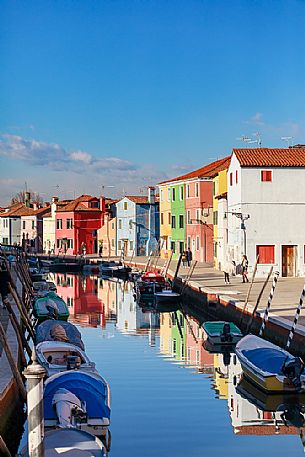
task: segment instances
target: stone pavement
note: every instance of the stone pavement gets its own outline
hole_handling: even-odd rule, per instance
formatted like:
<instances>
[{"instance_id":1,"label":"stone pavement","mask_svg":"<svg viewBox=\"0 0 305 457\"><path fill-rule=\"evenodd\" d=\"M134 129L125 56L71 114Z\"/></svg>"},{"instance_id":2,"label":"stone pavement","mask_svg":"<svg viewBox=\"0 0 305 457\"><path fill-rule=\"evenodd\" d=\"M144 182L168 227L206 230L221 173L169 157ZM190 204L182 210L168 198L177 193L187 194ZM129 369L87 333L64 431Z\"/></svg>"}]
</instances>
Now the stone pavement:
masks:
<instances>
[{"instance_id":1,"label":"stone pavement","mask_svg":"<svg viewBox=\"0 0 305 457\"><path fill-rule=\"evenodd\" d=\"M197 287L205 292L217 294L226 300L233 300L239 308L243 308L250 282L243 285L241 276L230 277L231 284L227 286L224 282L224 274L207 264L201 263L197 263L189 285ZM270 316L276 316L289 321L293 321L296 309L305 281L304 277L296 278L279 278L272 303ZM248 303L247 309L252 310L256 302L257 298L263 286L265 278L259 278L254 280ZM259 312L264 312L268 299L274 274L272 274L263 294L258 309ZM147 257L137 257L132 260L138 265L145 265L147 261ZM173 276L177 266L177 261L172 260L169 269L169 274ZM178 277L184 278L188 274L188 269L181 266L179 272ZM305 303L302 317L302 311L297 325L305 326ZM165 260L160 258L157 264L158 268L163 267ZM252 275L248 275L250 281ZM125 259L128 263L129 258Z\"/></svg>"}]
</instances>

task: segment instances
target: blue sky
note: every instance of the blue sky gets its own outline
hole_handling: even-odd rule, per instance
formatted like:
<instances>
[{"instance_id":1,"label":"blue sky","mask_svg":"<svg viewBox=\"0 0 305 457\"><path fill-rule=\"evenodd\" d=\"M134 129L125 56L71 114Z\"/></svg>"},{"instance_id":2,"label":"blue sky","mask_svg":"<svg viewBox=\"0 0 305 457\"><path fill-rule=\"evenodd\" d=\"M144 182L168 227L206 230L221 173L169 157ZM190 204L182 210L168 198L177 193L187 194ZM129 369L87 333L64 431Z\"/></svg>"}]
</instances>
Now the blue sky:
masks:
<instances>
[{"instance_id":1,"label":"blue sky","mask_svg":"<svg viewBox=\"0 0 305 457\"><path fill-rule=\"evenodd\" d=\"M6 203L12 193L24 186L24 181L47 200L54 192L66 197L83 192L96 194L102 191L118 195L124 191L138 193L140 188L168 177L173 177L229 154L232 148L245 146L237 138L244 134L251 136L259 130L265 147L285 146L280 136L294 136L294 143L305 143L305 85L305 2L300 0L223 1L219 0L151 1L40 0L36 1L0 0L0 52L1 58L0 91L0 203Z\"/></svg>"}]
</instances>

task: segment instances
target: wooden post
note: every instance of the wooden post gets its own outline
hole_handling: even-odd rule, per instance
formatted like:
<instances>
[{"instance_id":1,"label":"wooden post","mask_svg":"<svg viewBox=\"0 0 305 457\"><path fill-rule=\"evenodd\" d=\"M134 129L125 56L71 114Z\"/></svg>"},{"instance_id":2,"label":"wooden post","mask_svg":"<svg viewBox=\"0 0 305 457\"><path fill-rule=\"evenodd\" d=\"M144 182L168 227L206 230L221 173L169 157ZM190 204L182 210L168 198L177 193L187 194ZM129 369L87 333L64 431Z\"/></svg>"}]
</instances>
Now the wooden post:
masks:
<instances>
[{"instance_id":1,"label":"wooden post","mask_svg":"<svg viewBox=\"0 0 305 457\"><path fill-rule=\"evenodd\" d=\"M170 264L172 259L173 253L172 251L171 253L166 266L164 271L163 276L166 278Z\"/></svg>"},{"instance_id":2,"label":"wooden post","mask_svg":"<svg viewBox=\"0 0 305 457\"><path fill-rule=\"evenodd\" d=\"M22 378L19 372L16 364L6 339L6 334L2 325L2 323L0 323L0 341L2 345L9 363L11 369L14 377L15 379L21 395L22 395L23 399L26 400L26 391L23 383Z\"/></svg>"},{"instance_id":3,"label":"wooden post","mask_svg":"<svg viewBox=\"0 0 305 457\"><path fill-rule=\"evenodd\" d=\"M25 348L29 357L31 357L31 349L24 335L17 318L13 309L9 301L7 301L6 305L12 325L13 326L15 331L21 348ZM24 358L24 367L26 364L26 362Z\"/></svg>"},{"instance_id":4,"label":"wooden post","mask_svg":"<svg viewBox=\"0 0 305 457\"><path fill-rule=\"evenodd\" d=\"M276 271L274 275L273 281L268 300L263 318L263 320L261 328L259 334L259 336L262 336L263 333L267 322L269 317L269 312L274 294L274 293L277 283L279 275L279 272Z\"/></svg>"},{"instance_id":5,"label":"wooden post","mask_svg":"<svg viewBox=\"0 0 305 457\"><path fill-rule=\"evenodd\" d=\"M197 261L194 261L191 266L190 265L189 271L185 280L182 287L181 291L181 295L183 294L186 288L187 287L193 273L197 264Z\"/></svg>"},{"instance_id":6,"label":"wooden post","mask_svg":"<svg viewBox=\"0 0 305 457\"><path fill-rule=\"evenodd\" d=\"M249 332L252 325L253 319L259 305L261 298L266 287L268 283L273 270L273 266L272 265L265 281L261 290L257 298L257 300L253 310L252 313L251 317L246 329L246 333L248 333Z\"/></svg>"},{"instance_id":7,"label":"wooden post","mask_svg":"<svg viewBox=\"0 0 305 457\"><path fill-rule=\"evenodd\" d=\"M178 274L182 260L182 252L179 256L178 262L177 263L176 270L174 275L173 282L175 281L178 275Z\"/></svg>"},{"instance_id":8,"label":"wooden post","mask_svg":"<svg viewBox=\"0 0 305 457\"><path fill-rule=\"evenodd\" d=\"M296 311L293 323L291 329L289 333L288 339L286 345L286 349L289 350L289 348L292 342L294 336L295 330L299 316L300 316L301 309L303 305L305 296L305 284L304 284L302 292L300 298L298 306L296 310Z\"/></svg>"},{"instance_id":9,"label":"wooden post","mask_svg":"<svg viewBox=\"0 0 305 457\"><path fill-rule=\"evenodd\" d=\"M10 452L7 447L1 435L0 436L0 452L3 457L12 457Z\"/></svg>"},{"instance_id":10,"label":"wooden post","mask_svg":"<svg viewBox=\"0 0 305 457\"><path fill-rule=\"evenodd\" d=\"M14 289L12 287L10 283L9 286L10 292L15 302L18 307L22 319L32 339L34 342L35 337L33 329L26 312L23 308L22 302L21 301L18 296L18 295Z\"/></svg>"},{"instance_id":11,"label":"wooden post","mask_svg":"<svg viewBox=\"0 0 305 457\"><path fill-rule=\"evenodd\" d=\"M32 359L33 363L27 367L23 373L27 380L27 406L28 428L28 449L29 457L44 457L44 422L43 399L43 379L46 375L46 371L38 362L37 364L35 349L33 349Z\"/></svg>"},{"instance_id":12,"label":"wooden post","mask_svg":"<svg viewBox=\"0 0 305 457\"><path fill-rule=\"evenodd\" d=\"M242 312L240 323L242 322L243 316L246 310L247 305L249 300L250 295L253 285L255 277L257 270L257 266L259 258L259 255L257 255L255 264L253 272L252 277L248 290L247 295L246 297L244 306Z\"/></svg>"},{"instance_id":13,"label":"wooden post","mask_svg":"<svg viewBox=\"0 0 305 457\"><path fill-rule=\"evenodd\" d=\"M152 254L152 252L151 250L145 267L144 272L144 273L148 271L148 269L150 262Z\"/></svg>"}]
</instances>

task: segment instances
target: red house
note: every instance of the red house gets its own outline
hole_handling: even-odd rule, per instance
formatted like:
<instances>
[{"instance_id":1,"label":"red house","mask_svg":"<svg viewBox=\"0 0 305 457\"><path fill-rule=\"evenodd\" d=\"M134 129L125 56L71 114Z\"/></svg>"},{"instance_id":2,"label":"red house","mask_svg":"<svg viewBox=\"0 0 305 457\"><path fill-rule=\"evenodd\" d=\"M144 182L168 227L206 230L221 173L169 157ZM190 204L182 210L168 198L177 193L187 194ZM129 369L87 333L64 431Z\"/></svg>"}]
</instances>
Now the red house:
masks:
<instances>
[{"instance_id":1,"label":"red house","mask_svg":"<svg viewBox=\"0 0 305 457\"><path fill-rule=\"evenodd\" d=\"M105 197L98 198L88 195L83 195L56 210L55 222L56 224L55 230L56 248L56 254L68 254L66 255L80 254L86 252L86 254L93 254L98 252L97 231L104 224L105 204Z\"/></svg>"}]
</instances>

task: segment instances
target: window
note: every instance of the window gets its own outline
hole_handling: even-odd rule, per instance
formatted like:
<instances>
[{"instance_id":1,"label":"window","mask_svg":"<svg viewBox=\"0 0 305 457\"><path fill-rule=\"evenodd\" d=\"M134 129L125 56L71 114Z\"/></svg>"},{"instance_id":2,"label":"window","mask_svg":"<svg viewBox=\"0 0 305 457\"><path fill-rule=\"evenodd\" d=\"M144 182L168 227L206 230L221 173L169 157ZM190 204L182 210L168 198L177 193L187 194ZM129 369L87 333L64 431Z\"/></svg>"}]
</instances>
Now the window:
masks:
<instances>
[{"instance_id":1,"label":"window","mask_svg":"<svg viewBox=\"0 0 305 457\"><path fill-rule=\"evenodd\" d=\"M172 201L175 201L175 188L172 188Z\"/></svg>"},{"instance_id":2,"label":"window","mask_svg":"<svg viewBox=\"0 0 305 457\"><path fill-rule=\"evenodd\" d=\"M73 227L73 220L72 218L68 218L66 221L66 228L68 229L72 229Z\"/></svg>"},{"instance_id":3,"label":"window","mask_svg":"<svg viewBox=\"0 0 305 457\"><path fill-rule=\"evenodd\" d=\"M22 223L22 228L25 229L26 227L26 223L24 220Z\"/></svg>"},{"instance_id":4,"label":"window","mask_svg":"<svg viewBox=\"0 0 305 457\"><path fill-rule=\"evenodd\" d=\"M32 230L36 229L35 228L35 222L36 221L32 220Z\"/></svg>"},{"instance_id":5,"label":"window","mask_svg":"<svg viewBox=\"0 0 305 457\"><path fill-rule=\"evenodd\" d=\"M93 239L95 237L97 237L97 230L95 229L93 230L92 231L92 235Z\"/></svg>"},{"instance_id":6,"label":"window","mask_svg":"<svg viewBox=\"0 0 305 457\"><path fill-rule=\"evenodd\" d=\"M160 216L160 220L162 226L164 223L164 215L161 211Z\"/></svg>"},{"instance_id":7,"label":"window","mask_svg":"<svg viewBox=\"0 0 305 457\"><path fill-rule=\"evenodd\" d=\"M112 223L112 230L116 229L115 228L115 225L113 221Z\"/></svg>"},{"instance_id":8,"label":"window","mask_svg":"<svg viewBox=\"0 0 305 457\"><path fill-rule=\"evenodd\" d=\"M168 224L171 225L171 214L169 211L168 216Z\"/></svg>"},{"instance_id":9,"label":"window","mask_svg":"<svg viewBox=\"0 0 305 457\"><path fill-rule=\"evenodd\" d=\"M124 202L124 210L126 211L128 208L128 202Z\"/></svg>"},{"instance_id":10,"label":"window","mask_svg":"<svg viewBox=\"0 0 305 457\"><path fill-rule=\"evenodd\" d=\"M199 197L199 183L195 183L195 196L198 197Z\"/></svg>"},{"instance_id":11,"label":"window","mask_svg":"<svg viewBox=\"0 0 305 457\"><path fill-rule=\"evenodd\" d=\"M186 195L188 199L190 196L190 185L186 185Z\"/></svg>"},{"instance_id":12,"label":"window","mask_svg":"<svg viewBox=\"0 0 305 457\"><path fill-rule=\"evenodd\" d=\"M258 262L260 264L274 264L275 255L274 257L275 246L273 245L257 245L256 248L256 253L259 257Z\"/></svg>"},{"instance_id":13,"label":"window","mask_svg":"<svg viewBox=\"0 0 305 457\"><path fill-rule=\"evenodd\" d=\"M184 189L182 185L179 190L180 190L180 200L183 200L184 198Z\"/></svg>"},{"instance_id":14,"label":"window","mask_svg":"<svg viewBox=\"0 0 305 457\"><path fill-rule=\"evenodd\" d=\"M218 211L214 211L213 214L213 224L216 225L218 224Z\"/></svg>"},{"instance_id":15,"label":"window","mask_svg":"<svg viewBox=\"0 0 305 457\"><path fill-rule=\"evenodd\" d=\"M196 238L196 250L199 251L200 249L200 238L198 235Z\"/></svg>"},{"instance_id":16,"label":"window","mask_svg":"<svg viewBox=\"0 0 305 457\"><path fill-rule=\"evenodd\" d=\"M214 242L214 247L213 245L214 250L213 248L214 253L214 257L217 257L217 242Z\"/></svg>"},{"instance_id":17,"label":"window","mask_svg":"<svg viewBox=\"0 0 305 457\"><path fill-rule=\"evenodd\" d=\"M191 224L192 223L191 218L191 212L189 209L187 212L187 224Z\"/></svg>"},{"instance_id":18,"label":"window","mask_svg":"<svg viewBox=\"0 0 305 457\"><path fill-rule=\"evenodd\" d=\"M175 242L173 241L171 241L171 250L174 254L175 252Z\"/></svg>"},{"instance_id":19,"label":"window","mask_svg":"<svg viewBox=\"0 0 305 457\"><path fill-rule=\"evenodd\" d=\"M113 237L111 241L111 245L114 249L115 243L115 241Z\"/></svg>"},{"instance_id":20,"label":"window","mask_svg":"<svg viewBox=\"0 0 305 457\"><path fill-rule=\"evenodd\" d=\"M191 248L191 238L189 235L187 238L187 247L190 248Z\"/></svg>"},{"instance_id":21,"label":"window","mask_svg":"<svg viewBox=\"0 0 305 457\"><path fill-rule=\"evenodd\" d=\"M171 190L172 189L168 188L168 200L170 203L171 198L170 200L171 194Z\"/></svg>"},{"instance_id":22,"label":"window","mask_svg":"<svg viewBox=\"0 0 305 457\"><path fill-rule=\"evenodd\" d=\"M121 251L122 245L121 241L118 241L118 250Z\"/></svg>"},{"instance_id":23,"label":"window","mask_svg":"<svg viewBox=\"0 0 305 457\"><path fill-rule=\"evenodd\" d=\"M67 247L73 249L73 239L68 239L67 242Z\"/></svg>"},{"instance_id":24,"label":"window","mask_svg":"<svg viewBox=\"0 0 305 457\"><path fill-rule=\"evenodd\" d=\"M122 229L122 221L120 218L118 221L118 228L121 229Z\"/></svg>"},{"instance_id":25,"label":"window","mask_svg":"<svg viewBox=\"0 0 305 457\"><path fill-rule=\"evenodd\" d=\"M3 244L8 245L9 243L9 242L8 238L4 237L6 238L3 238Z\"/></svg>"},{"instance_id":26,"label":"window","mask_svg":"<svg viewBox=\"0 0 305 457\"><path fill-rule=\"evenodd\" d=\"M272 182L272 171L270 170L261 170L261 181L264 182Z\"/></svg>"},{"instance_id":27,"label":"window","mask_svg":"<svg viewBox=\"0 0 305 457\"><path fill-rule=\"evenodd\" d=\"M57 239L57 248L60 248L61 246L61 239Z\"/></svg>"},{"instance_id":28,"label":"window","mask_svg":"<svg viewBox=\"0 0 305 457\"><path fill-rule=\"evenodd\" d=\"M238 184L238 170L236 170L236 184Z\"/></svg>"},{"instance_id":29,"label":"window","mask_svg":"<svg viewBox=\"0 0 305 457\"><path fill-rule=\"evenodd\" d=\"M131 252L134 248L133 243L133 241L131 241L129 242L130 246L130 247Z\"/></svg>"},{"instance_id":30,"label":"window","mask_svg":"<svg viewBox=\"0 0 305 457\"><path fill-rule=\"evenodd\" d=\"M196 217L197 221L195 222L200 223L201 218L201 214L199 213L201 213L200 209L196 209Z\"/></svg>"},{"instance_id":31,"label":"window","mask_svg":"<svg viewBox=\"0 0 305 457\"><path fill-rule=\"evenodd\" d=\"M99 208L99 201L92 201L91 204L91 208Z\"/></svg>"},{"instance_id":32,"label":"window","mask_svg":"<svg viewBox=\"0 0 305 457\"><path fill-rule=\"evenodd\" d=\"M56 228L60 230L62 229L62 219L57 219L56 224Z\"/></svg>"},{"instance_id":33,"label":"window","mask_svg":"<svg viewBox=\"0 0 305 457\"><path fill-rule=\"evenodd\" d=\"M184 243L185 242L181 241L179 243L179 252L181 255L184 251Z\"/></svg>"},{"instance_id":34,"label":"window","mask_svg":"<svg viewBox=\"0 0 305 457\"><path fill-rule=\"evenodd\" d=\"M160 200L162 203L163 199L163 190L160 190Z\"/></svg>"},{"instance_id":35,"label":"window","mask_svg":"<svg viewBox=\"0 0 305 457\"><path fill-rule=\"evenodd\" d=\"M176 228L176 217L173 215L171 219L171 224L172 228Z\"/></svg>"},{"instance_id":36,"label":"window","mask_svg":"<svg viewBox=\"0 0 305 457\"><path fill-rule=\"evenodd\" d=\"M184 228L184 217L183 215L179 215L179 228Z\"/></svg>"},{"instance_id":37,"label":"window","mask_svg":"<svg viewBox=\"0 0 305 457\"><path fill-rule=\"evenodd\" d=\"M233 173L230 173L230 177L229 175L230 181L230 186L234 185L233 184Z\"/></svg>"}]
</instances>

